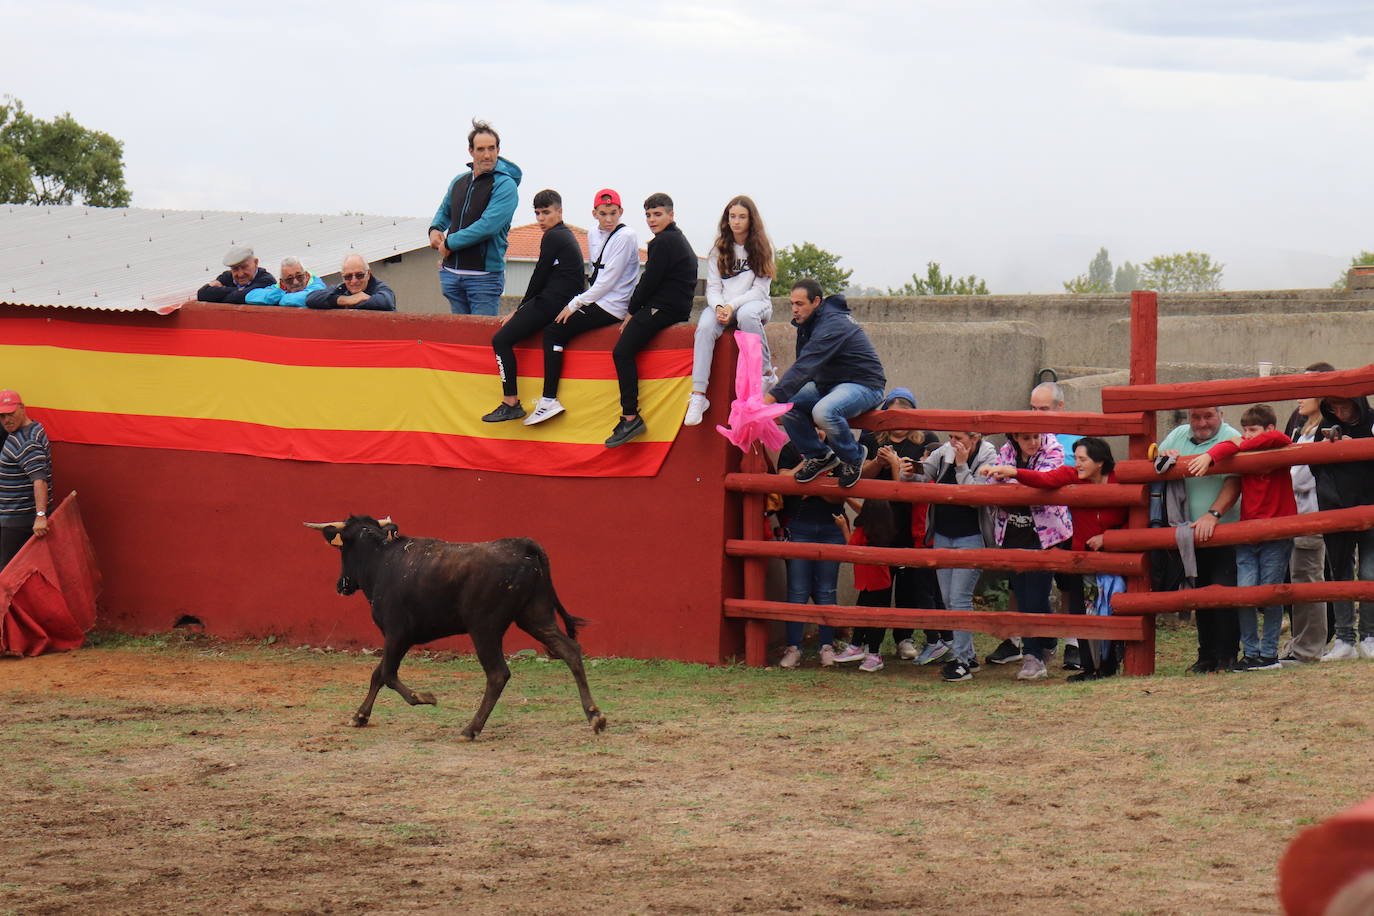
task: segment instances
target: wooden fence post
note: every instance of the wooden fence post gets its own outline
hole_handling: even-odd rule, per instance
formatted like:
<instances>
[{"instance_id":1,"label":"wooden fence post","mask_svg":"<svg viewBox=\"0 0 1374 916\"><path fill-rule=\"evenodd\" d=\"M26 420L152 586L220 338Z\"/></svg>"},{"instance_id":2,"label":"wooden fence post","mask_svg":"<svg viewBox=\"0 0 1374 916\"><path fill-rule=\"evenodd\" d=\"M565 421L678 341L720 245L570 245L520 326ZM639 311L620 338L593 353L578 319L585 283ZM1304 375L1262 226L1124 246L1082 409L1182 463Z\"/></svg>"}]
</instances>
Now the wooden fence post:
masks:
<instances>
[{"instance_id":1,"label":"wooden fence post","mask_svg":"<svg viewBox=\"0 0 1374 916\"><path fill-rule=\"evenodd\" d=\"M1158 294L1152 291L1134 291L1131 295L1131 343L1129 376L1131 385L1155 384L1157 380L1158 332ZM1125 643L1124 674L1134 676L1149 676L1155 671L1156 642L1155 627L1149 626L1143 640ZM1152 410L1143 413L1141 429L1129 438L1129 459L1145 459L1156 434L1156 414ZM1128 516L1128 528L1146 528L1149 524L1149 505L1142 507L1131 507ZM1151 590L1147 556L1147 574L1142 577L1127 578L1127 593L1143 593Z\"/></svg>"}]
</instances>

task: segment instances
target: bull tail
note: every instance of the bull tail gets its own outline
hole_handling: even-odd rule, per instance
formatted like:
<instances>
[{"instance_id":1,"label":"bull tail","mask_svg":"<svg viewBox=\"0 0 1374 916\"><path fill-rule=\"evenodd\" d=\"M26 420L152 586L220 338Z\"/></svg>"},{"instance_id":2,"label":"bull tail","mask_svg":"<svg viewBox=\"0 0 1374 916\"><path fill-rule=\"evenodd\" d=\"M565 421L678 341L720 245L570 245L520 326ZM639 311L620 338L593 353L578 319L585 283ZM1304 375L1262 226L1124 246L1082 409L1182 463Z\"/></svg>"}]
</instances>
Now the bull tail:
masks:
<instances>
[{"instance_id":1,"label":"bull tail","mask_svg":"<svg viewBox=\"0 0 1374 916\"><path fill-rule=\"evenodd\" d=\"M537 542L529 541L530 554L535 560L544 579L548 583L549 594L552 600L554 609L562 619L568 636L573 639L577 638L577 628L588 625L588 621L570 614L564 606L558 596L552 580L550 565L547 554Z\"/></svg>"}]
</instances>

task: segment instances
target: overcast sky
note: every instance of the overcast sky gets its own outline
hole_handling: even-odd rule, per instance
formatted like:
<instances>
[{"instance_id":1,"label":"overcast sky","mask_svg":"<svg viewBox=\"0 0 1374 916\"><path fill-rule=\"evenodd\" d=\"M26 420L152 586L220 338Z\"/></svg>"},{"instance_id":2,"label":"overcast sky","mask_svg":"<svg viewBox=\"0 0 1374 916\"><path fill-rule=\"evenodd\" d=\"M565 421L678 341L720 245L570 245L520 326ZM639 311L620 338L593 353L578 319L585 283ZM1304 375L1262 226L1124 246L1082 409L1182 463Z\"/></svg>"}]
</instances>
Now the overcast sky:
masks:
<instances>
[{"instance_id":1,"label":"overcast sky","mask_svg":"<svg viewBox=\"0 0 1374 916\"><path fill-rule=\"evenodd\" d=\"M502 133L502 153L525 171L517 223L531 222L530 199L540 187L560 190L571 222L588 226L591 194L606 184L621 190L636 228L647 237L637 203L654 190L670 192L689 240L704 253L725 201L736 192L754 196L777 246L810 240L836 253L864 285L894 286L935 259L951 272L984 276L994 292L1054 292L1105 244L1115 263L1194 248L1225 262L1228 289L1327 286L1357 251L1374 248L1374 3L1177 0L887 3L867 0L718 3L391 0L385 3L1 2L0 88L43 118L64 112L125 142L126 178L136 206L429 216L464 162L469 117L488 118Z\"/></svg>"}]
</instances>

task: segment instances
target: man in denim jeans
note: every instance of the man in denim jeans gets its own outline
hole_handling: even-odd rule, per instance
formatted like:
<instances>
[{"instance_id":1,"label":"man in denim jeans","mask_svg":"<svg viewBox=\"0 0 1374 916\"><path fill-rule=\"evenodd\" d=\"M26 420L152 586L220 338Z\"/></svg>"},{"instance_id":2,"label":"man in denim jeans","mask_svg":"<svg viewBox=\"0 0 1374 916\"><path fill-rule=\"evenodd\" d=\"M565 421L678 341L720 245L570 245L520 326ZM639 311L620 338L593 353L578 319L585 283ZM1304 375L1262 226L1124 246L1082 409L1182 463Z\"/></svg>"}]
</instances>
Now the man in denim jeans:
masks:
<instances>
[{"instance_id":1,"label":"man in denim jeans","mask_svg":"<svg viewBox=\"0 0 1374 916\"><path fill-rule=\"evenodd\" d=\"M518 166L501 157L499 135L487 122L474 120L468 136L469 170L454 178L441 202L430 228L430 246L440 253L440 284L454 314L496 315L503 286L508 231L518 200L518 188L522 173Z\"/></svg>"},{"instance_id":2,"label":"man in denim jeans","mask_svg":"<svg viewBox=\"0 0 1374 916\"><path fill-rule=\"evenodd\" d=\"M794 478L803 484L833 469L841 487L852 487L859 479L868 451L856 442L847 419L880 406L887 380L874 347L851 314L844 296L838 294L825 298L817 281L803 278L794 285L790 295L794 326L797 330L797 360L764 398L765 403L791 402L792 409L782 417L783 426L803 458ZM818 437L817 428L825 431L829 447Z\"/></svg>"}]
</instances>

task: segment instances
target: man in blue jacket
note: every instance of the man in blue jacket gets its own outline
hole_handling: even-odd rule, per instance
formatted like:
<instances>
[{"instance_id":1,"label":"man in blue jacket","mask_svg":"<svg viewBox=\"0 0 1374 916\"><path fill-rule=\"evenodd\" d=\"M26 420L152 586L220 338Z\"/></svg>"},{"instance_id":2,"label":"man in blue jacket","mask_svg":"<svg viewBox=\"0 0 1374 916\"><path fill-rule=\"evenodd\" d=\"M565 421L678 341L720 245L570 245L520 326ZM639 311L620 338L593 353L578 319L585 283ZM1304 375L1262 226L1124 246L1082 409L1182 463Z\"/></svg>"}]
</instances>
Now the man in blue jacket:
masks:
<instances>
[{"instance_id":1,"label":"man in blue jacket","mask_svg":"<svg viewBox=\"0 0 1374 916\"><path fill-rule=\"evenodd\" d=\"M297 257L285 257L281 263L279 280L274 286L250 290L245 297L245 304L277 306L304 308L309 294L326 288L324 282L306 270Z\"/></svg>"},{"instance_id":2,"label":"man in blue jacket","mask_svg":"<svg viewBox=\"0 0 1374 916\"><path fill-rule=\"evenodd\" d=\"M522 173L516 165L501 157L499 135L487 122L474 120L468 136L469 170L453 179L436 213L430 229L430 245L441 254L440 277L441 288L454 314L496 315L504 285L505 258L510 224L518 202L518 187Z\"/></svg>"},{"instance_id":3,"label":"man in blue jacket","mask_svg":"<svg viewBox=\"0 0 1374 916\"><path fill-rule=\"evenodd\" d=\"M790 295L794 326L797 330L796 361L764 398L765 403L791 402L792 409L782 417L783 426L803 458L794 478L800 483L808 482L833 469L841 487L852 487L859 479L868 450L856 443L847 419L876 408L882 402L886 377L874 347L851 314L843 295L824 297L820 285L810 278L796 282ZM818 438L817 427L825 431L829 447Z\"/></svg>"}]
</instances>

